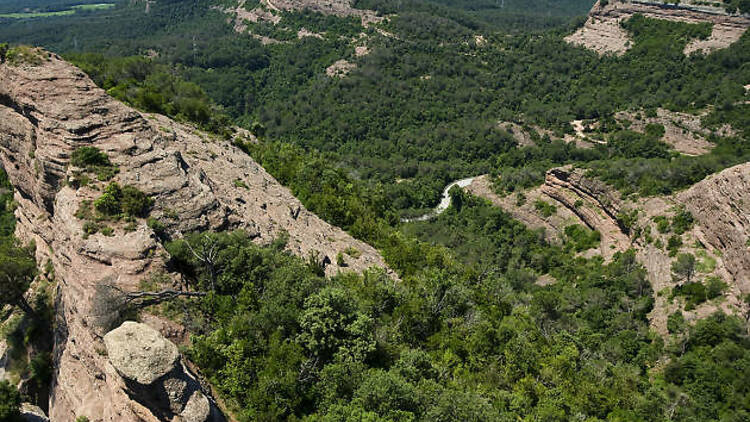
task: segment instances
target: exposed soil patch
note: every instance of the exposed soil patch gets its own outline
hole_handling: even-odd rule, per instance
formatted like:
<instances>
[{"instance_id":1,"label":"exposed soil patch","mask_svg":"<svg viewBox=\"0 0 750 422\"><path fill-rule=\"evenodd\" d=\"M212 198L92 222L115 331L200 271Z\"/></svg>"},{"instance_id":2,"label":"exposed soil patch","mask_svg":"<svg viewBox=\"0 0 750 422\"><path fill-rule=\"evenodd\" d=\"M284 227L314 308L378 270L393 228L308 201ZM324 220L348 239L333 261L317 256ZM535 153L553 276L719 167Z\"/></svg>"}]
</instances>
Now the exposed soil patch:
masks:
<instances>
[{"instance_id":1,"label":"exposed soil patch","mask_svg":"<svg viewBox=\"0 0 750 422\"><path fill-rule=\"evenodd\" d=\"M677 151L687 155L701 155L709 152L715 146L705 138L710 132L701 127L700 117L686 113L674 112L659 108L656 117L644 117L643 113L623 112L616 113L615 118L620 121L630 121L630 129L640 132L644 132L647 124L659 124L664 126L666 135L661 139ZM725 129L718 134L725 136L731 134Z\"/></svg>"},{"instance_id":2,"label":"exposed soil patch","mask_svg":"<svg viewBox=\"0 0 750 422\"><path fill-rule=\"evenodd\" d=\"M330 77L335 77L342 78L346 76L353 70L357 67L357 65L346 60L342 59L335 62L330 66L326 70L326 74Z\"/></svg>"}]
</instances>

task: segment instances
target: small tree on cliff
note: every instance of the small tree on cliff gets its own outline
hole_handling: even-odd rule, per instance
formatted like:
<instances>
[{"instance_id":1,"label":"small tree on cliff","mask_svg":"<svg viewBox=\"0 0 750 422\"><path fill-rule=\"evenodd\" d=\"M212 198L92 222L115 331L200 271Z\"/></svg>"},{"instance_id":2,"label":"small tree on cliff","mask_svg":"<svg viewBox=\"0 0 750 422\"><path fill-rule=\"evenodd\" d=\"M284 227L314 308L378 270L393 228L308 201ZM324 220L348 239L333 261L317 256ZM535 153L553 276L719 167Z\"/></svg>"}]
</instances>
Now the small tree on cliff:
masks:
<instances>
[{"instance_id":1,"label":"small tree on cliff","mask_svg":"<svg viewBox=\"0 0 750 422\"><path fill-rule=\"evenodd\" d=\"M9 304L17 306L29 315L33 316L35 313L33 309L26 300L24 295L37 273L37 267L34 258L34 246L24 247L19 247L16 241L0 242L0 304Z\"/></svg>"},{"instance_id":2,"label":"small tree on cliff","mask_svg":"<svg viewBox=\"0 0 750 422\"><path fill-rule=\"evenodd\" d=\"M20 411L21 401L21 397L16 388L7 381L2 381L0 384L0 421L22 421Z\"/></svg>"}]
</instances>

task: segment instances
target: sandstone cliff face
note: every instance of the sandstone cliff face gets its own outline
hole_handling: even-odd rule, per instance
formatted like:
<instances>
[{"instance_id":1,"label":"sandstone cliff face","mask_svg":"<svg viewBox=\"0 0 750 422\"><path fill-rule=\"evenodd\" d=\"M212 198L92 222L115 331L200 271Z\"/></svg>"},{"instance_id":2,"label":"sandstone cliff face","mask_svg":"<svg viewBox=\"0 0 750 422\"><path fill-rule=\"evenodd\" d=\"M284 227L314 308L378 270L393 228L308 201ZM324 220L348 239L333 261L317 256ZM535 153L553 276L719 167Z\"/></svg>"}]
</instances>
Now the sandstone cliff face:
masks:
<instances>
[{"instance_id":1,"label":"sandstone cliff face","mask_svg":"<svg viewBox=\"0 0 750 422\"><path fill-rule=\"evenodd\" d=\"M725 170L709 177L677 196L678 201L684 204L697 221L698 229L702 238L713 247L721 251L726 268L731 275L734 286L743 294L750 294L750 163L746 163Z\"/></svg>"},{"instance_id":2,"label":"sandstone cliff face","mask_svg":"<svg viewBox=\"0 0 750 422\"><path fill-rule=\"evenodd\" d=\"M116 225L112 238L97 234L84 239L81 220L74 216L82 200L97 198L102 193L90 187L75 189L66 184L69 157L76 147L92 145L106 152L121 171L114 179L120 183L133 185L156 200L151 215L166 222L168 231L175 237L194 230L245 230L259 242L269 241L285 231L289 236L288 250L305 258L316 250L330 275L338 271L336 255L347 248L356 248L362 255L357 259L347 256L347 270L360 271L371 266L386 266L376 250L317 218L247 155L227 143L160 116L144 115L110 98L79 70L50 54L39 67L0 65L0 162L17 188L17 234L23 241L35 240L39 263L53 263L58 284L56 333L54 353L56 374L50 401L50 420L67 422L84 415L95 421L154 421L159 419L150 409L129 398L124 380L103 353L102 332L97 328L93 302L96 286L106 281L124 290L134 290L150 273L165 270L165 250L142 218L131 233Z\"/></svg>"},{"instance_id":3,"label":"sandstone cliff face","mask_svg":"<svg viewBox=\"0 0 750 422\"><path fill-rule=\"evenodd\" d=\"M600 54L611 53L618 55L624 54L629 48L631 44L628 34L619 24L637 13L649 18L691 23L708 22L713 24L712 34L706 40L695 40L688 44L684 51L686 55L697 51L708 53L717 49L725 48L740 39L750 25L750 17L744 16L731 16L724 14L722 8L686 5L679 7L665 5L661 2L653 1L629 1L611 0L603 7L599 1L594 5L584 26L566 38L569 43L582 46L595 51Z\"/></svg>"},{"instance_id":4,"label":"sandstone cliff face","mask_svg":"<svg viewBox=\"0 0 750 422\"><path fill-rule=\"evenodd\" d=\"M541 189L544 194L551 198L577 216L584 225L599 232L601 236L600 253L605 260L611 259L615 253L627 250L631 245L630 239L623 231L617 221L617 216L621 209L622 203L617 192L610 187L598 180L584 177L585 170L564 167L549 170L546 175L545 182Z\"/></svg>"}]
</instances>

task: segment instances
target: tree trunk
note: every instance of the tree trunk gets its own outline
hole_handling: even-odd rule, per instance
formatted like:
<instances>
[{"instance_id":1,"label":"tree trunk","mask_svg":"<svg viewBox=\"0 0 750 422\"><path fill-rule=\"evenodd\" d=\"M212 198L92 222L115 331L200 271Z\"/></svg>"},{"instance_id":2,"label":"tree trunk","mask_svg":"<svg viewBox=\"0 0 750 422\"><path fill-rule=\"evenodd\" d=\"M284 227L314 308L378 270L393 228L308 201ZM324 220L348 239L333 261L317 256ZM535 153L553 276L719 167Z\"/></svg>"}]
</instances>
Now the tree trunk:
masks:
<instances>
[{"instance_id":1,"label":"tree trunk","mask_svg":"<svg viewBox=\"0 0 750 422\"><path fill-rule=\"evenodd\" d=\"M20 296L15 302L14 304L20 308L22 310L29 316L36 319L37 315L34 310L23 296Z\"/></svg>"}]
</instances>

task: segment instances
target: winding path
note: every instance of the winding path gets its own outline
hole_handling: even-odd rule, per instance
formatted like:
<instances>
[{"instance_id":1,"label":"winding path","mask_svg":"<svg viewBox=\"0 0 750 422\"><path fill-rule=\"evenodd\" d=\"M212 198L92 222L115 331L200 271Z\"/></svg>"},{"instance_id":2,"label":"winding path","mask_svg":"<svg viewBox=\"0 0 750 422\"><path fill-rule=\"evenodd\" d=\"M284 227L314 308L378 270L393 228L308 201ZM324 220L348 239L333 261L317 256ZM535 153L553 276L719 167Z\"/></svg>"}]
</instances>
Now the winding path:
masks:
<instances>
[{"instance_id":1,"label":"winding path","mask_svg":"<svg viewBox=\"0 0 750 422\"><path fill-rule=\"evenodd\" d=\"M447 185L443 191L441 201L435 209L424 215L413 218L402 218L400 222L406 223L422 221L426 221L436 217L448 209L451 203L450 190L455 186L462 188L469 186L477 177L471 177L455 181Z\"/></svg>"}]
</instances>

